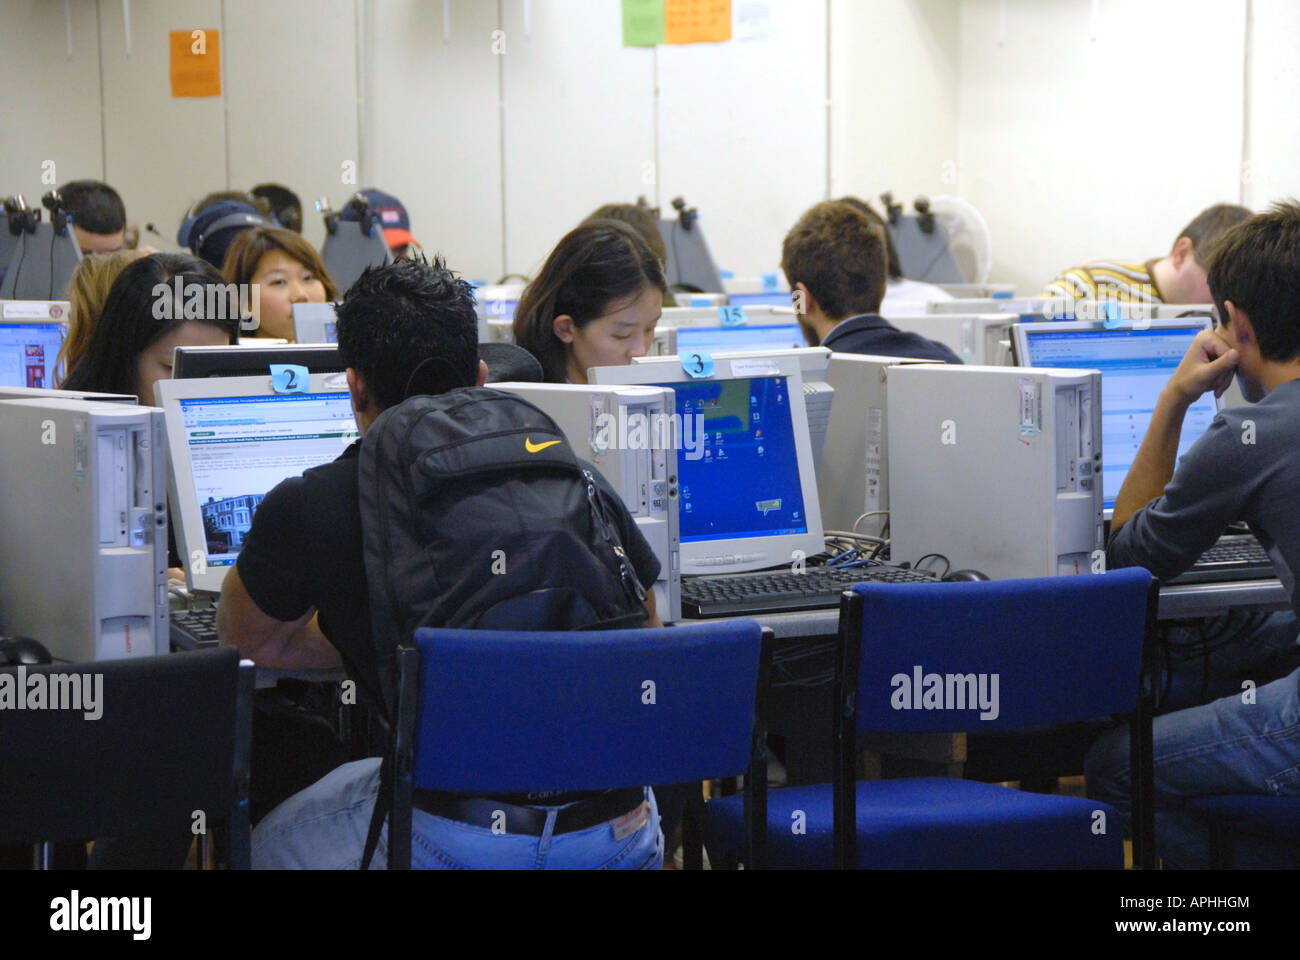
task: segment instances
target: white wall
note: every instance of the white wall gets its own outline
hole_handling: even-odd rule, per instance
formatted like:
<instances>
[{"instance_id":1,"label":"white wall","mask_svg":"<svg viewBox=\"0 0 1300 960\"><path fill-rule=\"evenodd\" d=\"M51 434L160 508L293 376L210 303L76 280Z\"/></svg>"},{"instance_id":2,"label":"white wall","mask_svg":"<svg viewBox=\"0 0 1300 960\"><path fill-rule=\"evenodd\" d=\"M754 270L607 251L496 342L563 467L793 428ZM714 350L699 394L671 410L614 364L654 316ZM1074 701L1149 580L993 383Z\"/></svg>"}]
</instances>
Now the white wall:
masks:
<instances>
[{"instance_id":1,"label":"white wall","mask_svg":"<svg viewBox=\"0 0 1300 960\"><path fill-rule=\"evenodd\" d=\"M1251 0L1252 16L1248 79L1250 98L1248 117L1247 164L1243 171L1246 204L1257 210L1263 209L1272 201L1287 197L1300 198L1300 110L1300 72L1296 67L1296 49L1300 34L1300 5L1293 0Z\"/></svg>"},{"instance_id":2,"label":"white wall","mask_svg":"<svg viewBox=\"0 0 1300 960\"><path fill-rule=\"evenodd\" d=\"M882 210L877 198L888 189L900 203L919 195L958 192L958 101L961 48L959 0L831 0L832 123L831 146L832 157L831 196L858 195Z\"/></svg>"},{"instance_id":3,"label":"white wall","mask_svg":"<svg viewBox=\"0 0 1300 960\"><path fill-rule=\"evenodd\" d=\"M766 3L772 14L765 39L653 49L622 48L617 0L533 0L526 30L523 0L452 0L446 40L440 0L132 0L132 54L128 58L119 0L72 0L73 59L67 57L63 5L51 0L8 0L0 6L0 193L42 194L41 161L55 160L58 181L102 175L121 189L133 220L157 223L169 247L186 206L210 190L280 179L299 192L307 206L320 194L339 205L355 187L379 186L406 201L417 237L471 278L490 280L505 272L533 272L556 240L598 204L646 195L665 206L680 193L696 206L719 265L748 276L776 268L783 233L805 207L825 196L956 192L981 208L993 232L996 280L1011 280L1031 293L1063 267L1099 256L1149 257L1164 252L1183 223L1210 202L1241 199L1255 207L1300 191L1299 75L1293 68L1300 8L1293 0L1253 0L1247 53L1246 0L1103 0L1094 41L1090 0L1007 0L1005 44L998 45L1000 0L734 0L736 12ZM224 97L174 101L167 86L167 31L199 27L221 28ZM343 183L343 162L358 162L358 183ZM320 220L307 210L308 239L320 241Z\"/></svg>"},{"instance_id":4,"label":"white wall","mask_svg":"<svg viewBox=\"0 0 1300 960\"><path fill-rule=\"evenodd\" d=\"M1064 268L1101 257L1148 258L1165 254L1186 222L1210 203L1239 201L1243 107L1244 0L1138 0L1103 2L1096 40L1091 38L1089 0L1008 0L1005 45L998 42L999 0L962 0L959 136L959 192L982 211L994 238L993 280L1015 282L1031 296Z\"/></svg>"}]
</instances>

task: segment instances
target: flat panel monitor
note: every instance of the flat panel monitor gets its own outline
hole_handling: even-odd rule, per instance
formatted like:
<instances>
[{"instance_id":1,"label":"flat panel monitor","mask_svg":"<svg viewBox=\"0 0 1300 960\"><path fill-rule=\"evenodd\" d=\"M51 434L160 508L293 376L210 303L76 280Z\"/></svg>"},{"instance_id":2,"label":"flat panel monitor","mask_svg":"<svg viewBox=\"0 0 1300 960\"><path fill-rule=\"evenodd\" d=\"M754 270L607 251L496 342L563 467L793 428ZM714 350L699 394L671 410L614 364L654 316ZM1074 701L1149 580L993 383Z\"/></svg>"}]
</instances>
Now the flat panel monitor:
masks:
<instances>
[{"instance_id":1,"label":"flat panel monitor","mask_svg":"<svg viewBox=\"0 0 1300 960\"><path fill-rule=\"evenodd\" d=\"M346 366L340 359L337 346L322 343L268 345L254 344L231 346L178 346L174 352L173 377L179 379L225 377L270 376L269 366L273 364L291 364L305 366L311 374L330 374L346 371Z\"/></svg>"},{"instance_id":2,"label":"flat panel monitor","mask_svg":"<svg viewBox=\"0 0 1300 960\"><path fill-rule=\"evenodd\" d=\"M676 352L683 355L701 350L710 353L718 353L748 350L776 350L804 348L808 345L798 324L762 325L746 325L731 327L679 327L676 334Z\"/></svg>"},{"instance_id":3,"label":"flat panel monitor","mask_svg":"<svg viewBox=\"0 0 1300 960\"><path fill-rule=\"evenodd\" d=\"M1047 324L1016 324L1013 331L1017 359L1022 366L1101 370L1102 376L1102 440L1103 508L1107 519L1112 515L1115 500L1149 426L1158 396L1197 334L1211 325L1208 317L1181 320L1151 321L1136 325L1106 327L1102 322L1062 322ZM1189 407L1181 432L1178 453L1180 458L1210 425L1221 405L1210 391Z\"/></svg>"},{"instance_id":4,"label":"flat panel monitor","mask_svg":"<svg viewBox=\"0 0 1300 960\"><path fill-rule=\"evenodd\" d=\"M771 306L790 306L792 302L792 293L777 291L775 292L745 293L734 293L729 295L729 305L734 306L738 305L748 307Z\"/></svg>"},{"instance_id":5,"label":"flat panel monitor","mask_svg":"<svg viewBox=\"0 0 1300 960\"><path fill-rule=\"evenodd\" d=\"M0 320L0 386L15 387L49 388L54 386L58 377L57 360L66 332L65 322L47 317L30 319L6 316Z\"/></svg>"},{"instance_id":6,"label":"flat panel monitor","mask_svg":"<svg viewBox=\"0 0 1300 960\"><path fill-rule=\"evenodd\" d=\"M178 523L177 544L182 553L190 588L218 593L227 571L234 565L260 502L281 481L336 458L359 436L343 374L311 375L307 393L275 393L268 377L163 380L156 383L156 399L165 414L170 461L169 484L173 523Z\"/></svg>"},{"instance_id":7,"label":"flat panel monitor","mask_svg":"<svg viewBox=\"0 0 1300 960\"><path fill-rule=\"evenodd\" d=\"M680 364L654 363L592 369L590 375L595 383L660 385L674 388L682 566L683 574L720 574L773 567L818 554L825 548L799 361L791 357L719 358L714 358L713 376L691 377Z\"/></svg>"},{"instance_id":8,"label":"flat panel monitor","mask_svg":"<svg viewBox=\"0 0 1300 960\"><path fill-rule=\"evenodd\" d=\"M336 303L301 303L293 305L294 337L298 344L337 344Z\"/></svg>"}]
</instances>

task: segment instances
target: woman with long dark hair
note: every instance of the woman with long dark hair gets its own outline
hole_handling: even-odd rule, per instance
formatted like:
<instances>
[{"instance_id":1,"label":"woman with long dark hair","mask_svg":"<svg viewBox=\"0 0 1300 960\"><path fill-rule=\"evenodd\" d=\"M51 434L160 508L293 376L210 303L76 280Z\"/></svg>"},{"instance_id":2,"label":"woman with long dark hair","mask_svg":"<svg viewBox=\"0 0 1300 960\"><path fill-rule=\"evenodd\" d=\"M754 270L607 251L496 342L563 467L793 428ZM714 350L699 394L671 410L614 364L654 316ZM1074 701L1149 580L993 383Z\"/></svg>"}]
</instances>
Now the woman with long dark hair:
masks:
<instances>
[{"instance_id":1,"label":"woman with long dark hair","mask_svg":"<svg viewBox=\"0 0 1300 960\"><path fill-rule=\"evenodd\" d=\"M239 304L214 267L192 256L179 254L152 254L129 265L114 282L82 356L61 386L67 389L135 395L143 405L154 405L153 386L159 379L170 379L175 346L236 344L239 326Z\"/></svg>"},{"instance_id":2,"label":"woman with long dark hair","mask_svg":"<svg viewBox=\"0 0 1300 960\"><path fill-rule=\"evenodd\" d=\"M514 317L515 343L529 350L541 363L547 382L585 384L590 367L626 365L648 352L662 309L662 298L667 288L661 262L638 232L618 220L597 220L584 223L561 239L536 277L524 291Z\"/></svg>"}]
</instances>

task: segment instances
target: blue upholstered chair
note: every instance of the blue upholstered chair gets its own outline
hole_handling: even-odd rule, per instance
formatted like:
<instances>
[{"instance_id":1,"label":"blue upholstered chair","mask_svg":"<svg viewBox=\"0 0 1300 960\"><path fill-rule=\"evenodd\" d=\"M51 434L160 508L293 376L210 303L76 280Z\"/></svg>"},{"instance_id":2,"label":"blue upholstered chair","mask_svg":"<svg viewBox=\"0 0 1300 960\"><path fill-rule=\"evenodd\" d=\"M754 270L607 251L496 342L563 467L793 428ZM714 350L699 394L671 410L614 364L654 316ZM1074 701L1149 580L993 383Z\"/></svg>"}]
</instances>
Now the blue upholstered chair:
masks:
<instances>
[{"instance_id":1,"label":"blue upholstered chair","mask_svg":"<svg viewBox=\"0 0 1300 960\"><path fill-rule=\"evenodd\" d=\"M986 783L952 778L925 778L860 782L856 780L857 732L943 732L1037 728L1122 713L1134 717L1134 808L1135 863L1151 865L1151 724L1147 697L1139 697L1145 637L1154 624L1157 590L1146 570L1129 569L1094 575L1023 580L921 584L861 583L843 595L840 620L841 665L835 688L835 783L770 791L768 798L767 865L793 867L1123 867L1123 823L1117 810L1092 800L1021 792ZM709 852L714 865L728 862L739 848L741 811L733 797L708 804Z\"/></svg>"},{"instance_id":2,"label":"blue upholstered chair","mask_svg":"<svg viewBox=\"0 0 1300 960\"><path fill-rule=\"evenodd\" d=\"M668 628L578 632L519 632L417 629L414 646L399 650L398 728L388 864L392 868L410 868L412 788L467 796L548 791L592 791L735 776L751 768L766 769L759 692L766 689L771 634L749 619ZM757 806L746 863L761 862L763 777L747 777L745 810Z\"/></svg>"}]
</instances>

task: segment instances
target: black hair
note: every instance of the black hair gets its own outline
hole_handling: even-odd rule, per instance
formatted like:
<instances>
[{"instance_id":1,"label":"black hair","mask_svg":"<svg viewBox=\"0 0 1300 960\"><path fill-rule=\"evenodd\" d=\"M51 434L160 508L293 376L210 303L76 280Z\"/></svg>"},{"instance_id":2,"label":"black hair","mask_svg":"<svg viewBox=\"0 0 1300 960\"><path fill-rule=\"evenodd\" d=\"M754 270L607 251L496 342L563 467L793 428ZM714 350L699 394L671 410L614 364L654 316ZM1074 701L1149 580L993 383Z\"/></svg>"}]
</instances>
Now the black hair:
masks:
<instances>
[{"instance_id":1,"label":"black hair","mask_svg":"<svg viewBox=\"0 0 1300 960\"><path fill-rule=\"evenodd\" d=\"M204 309L195 315L174 298L175 282L179 277L183 290L194 284L225 286L220 273L203 261L189 255L160 253L144 257L127 266L112 285L102 311L92 330L85 352L62 385L66 389L136 395L138 358L143 351L188 321L204 323L225 331L231 344L237 343L239 320L237 309L226 309L230 301L223 300L220 309L209 316L206 311L210 298L204 296ZM160 284L168 288L165 295L158 288Z\"/></svg>"},{"instance_id":2,"label":"black hair","mask_svg":"<svg viewBox=\"0 0 1300 960\"><path fill-rule=\"evenodd\" d=\"M73 217L73 224L90 233L104 235L114 234L125 229L126 215L124 204L116 190L104 182L93 180L80 180L67 183L59 189L63 209Z\"/></svg>"},{"instance_id":3,"label":"black hair","mask_svg":"<svg viewBox=\"0 0 1300 960\"><path fill-rule=\"evenodd\" d=\"M1224 302L1230 301L1250 319L1262 357L1275 362L1286 362L1300 357L1300 204L1293 199L1274 204L1269 211L1254 216L1223 234L1216 243L1207 270L1208 284L1222 323L1230 323Z\"/></svg>"},{"instance_id":4,"label":"black hair","mask_svg":"<svg viewBox=\"0 0 1300 960\"><path fill-rule=\"evenodd\" d=\"M279 226L298 233L302 233L302 210L300 198L291 190L279 184L268 183L253 187L249 194L264 201L269 205L269 214Z\"/></svg>"},{"instance_id":5,"label":"black hair","mask_svg":"<svg viewBox=\"0 0 1300 960\"><path fill-rule=\"evenodd\" d=\"M619 220L588 220L561 239L547 259L537 277L525 289L517 307L513 323L515 342L531 352L541 362L547 382L566 382L566 345L556 337L552 324L557 316L569 315L578 329L630 302L647 289L667 290L662 263L637 231Z\"/></svg>"},{"instance_id":6,"label":"black hair","mask_svg":"<svg viewBox=\"0 0 1300 960\"><path fill-rule=\"evenodd\" d=\"M390 265L367 268L349 288L336 312L338 345L341 360L360 375L379 409L387 409L414 393L437 393L460 386L473 386L478 378L477 317L473 287L448 269L440 256L429 262L421 255L418 259L400 259Z\"/></svg>"}]
</instances>

